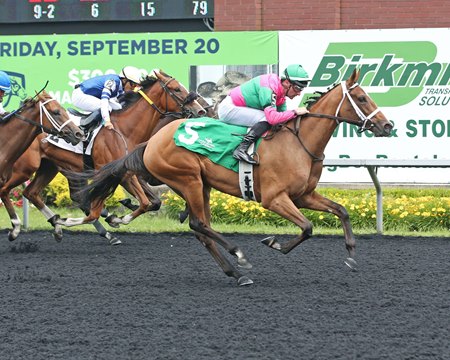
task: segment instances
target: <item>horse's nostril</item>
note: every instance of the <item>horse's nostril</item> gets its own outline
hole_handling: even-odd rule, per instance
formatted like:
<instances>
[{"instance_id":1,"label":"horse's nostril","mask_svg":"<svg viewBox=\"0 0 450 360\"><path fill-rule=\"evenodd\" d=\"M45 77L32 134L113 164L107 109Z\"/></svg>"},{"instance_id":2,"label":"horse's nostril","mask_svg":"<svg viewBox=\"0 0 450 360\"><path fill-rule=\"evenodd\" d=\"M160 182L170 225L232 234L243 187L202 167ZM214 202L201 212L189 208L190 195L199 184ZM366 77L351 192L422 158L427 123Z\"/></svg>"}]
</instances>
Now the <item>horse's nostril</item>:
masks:
<instances>
[{"instance_id":1,"label":"horse's nostril","mask_svg":"<svg viewBox=\"0 0 450 360\"><path fill-rule=\"evenodd\" d=\"M200 110L198 113L199 116L203 116L206 115L207 112L204 110Z\"/></svg>"},{"instance_id":2,"label":"horse's nostril","mask_svg":"<svg viewBox=\"0 0 450 360\"><path fill-rule=\"evenodd\" d=\"M393 128L393 125L390 123L388 123L384 125L384 131L388 134L390 134Z\"/></svg>"}]
</instances>

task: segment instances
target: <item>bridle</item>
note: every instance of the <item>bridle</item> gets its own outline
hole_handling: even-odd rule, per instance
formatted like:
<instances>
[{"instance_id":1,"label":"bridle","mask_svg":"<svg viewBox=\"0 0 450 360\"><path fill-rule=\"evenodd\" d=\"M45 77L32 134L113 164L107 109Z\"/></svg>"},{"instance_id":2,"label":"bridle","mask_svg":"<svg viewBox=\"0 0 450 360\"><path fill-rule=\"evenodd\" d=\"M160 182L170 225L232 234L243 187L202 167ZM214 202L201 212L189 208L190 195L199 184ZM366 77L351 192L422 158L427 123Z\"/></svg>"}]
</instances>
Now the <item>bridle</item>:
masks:
<instances>
[{"instance_id":1,"label":"bridle","mask_svg":"<svg viewBox=\"0 0 450 360\"><path fill-rule=\"evenodd\" d=\"M47 104L52 101L56 101L53 97L44 101L39 100L39 111L40 119L39 123L29 119L20 114L30 102L37 100L33 99L39 96L39 94L45 89L42 89L32 98L24 103L19 108L12 112L6 115L3 119L4 120L10 119L14 116L21 120L34 126L40 128L41 132L46 133L53 135L59 136L63 134L62 130L73 120L69 118L67 121L60 125L46 107ZM44 113L53 128L46 127L43 123L43 117Z\"/></svg>"},{"instance_id":2,"label":"bridle","mask_svg":"<svg viewBox=\"0 0 450 360\"><path fill-rule=\"evenodd\" d=\"M166 96L166 107L165 111L160 110L156 104L148 97L142 89L140 89L137 91L156 111L164 117L167 116L184 117L188 118L194 115L190 110L185 108L185 106L190 104L198 98L198 94L194 92L189 92L187 96L184 99L175 94L167 85L176 78L170 77L165 81L162 80L157 76L159 83L161 87L165 92ZM181 110L181 112L174 112L168 111L168 95L175 101L177 105Z\"/></svg>"},{"instance_id":3,"label":"bridle","mask_svg":"<svg viewBox=\"0 0 450 360\"><path fill-rule=\"evenodd\" d=\"M369 115L365 115L361 109L359 108L350 95L351 90L352 90L359 86L359 84L355 83L348 89L345 81L341 81L342 94L342 98L339 103L335 113L335 115L322 114L314 113L309 113L305 116L311 117L324 118L335 120L338 125L343 122L344 122L358 126L358 132L361 133L367 130L369 130L375 126L372 121L372 119L377 113L381 111L378 107ZM352 107L359 118L359 120L351 119L339 116L338 115L344 102L347 97Z\"/></svg>"},{"instance_id":4,"label":"bridle","mask_svg":"<svg viewBox=\"0 0 450 360\"><path fill-rule=\"evenodd\" d=\"M316 113L308 113L302 116L298 116L294 124L294 130L287 126L285 126L289 131L295 135L306 152L315 162L323 161L325 157L324 154L318 156L309 151L301 139L300 132L300 122L303 116L306 117L310 117L325 118L335 120L338 125L343 122L359 126L358 127L358 132L361 133L375 126L372 121L372 118L381 110L377 107L370 115L365 115L363 112L354 101L350 94L351 91L360 85L356 82L348 89L345 81L341 81L342 94L342 98L339 103L335 112L335 115L322 114ZM356 120L342 117L338 115L346 98L348 99L352 107L359 118Z\"/></svg>"},{"instance_id":5,"label":"bridle","mask_svg":"<svg viewBox=\"0 0 450 360\"><path fill-rule=\"evenodd\" d=\"M366 116L360 108L359 108L350 95L350 91L359 86L359 84L355 83L347 90L346 82L342 80L341 85L343 96L336 110L335 115L337 117L339 112L346 97L347 97L349 101L360 120L361 121L355 124L359 126L358 132L362 133L363 132L370 129L375 126L371 120L381 109L377 108L370 114ZM339 123L343 121L341 121L335 120ZM347 122L351 123L349 119Z\"/></svg>"}]
</instances>

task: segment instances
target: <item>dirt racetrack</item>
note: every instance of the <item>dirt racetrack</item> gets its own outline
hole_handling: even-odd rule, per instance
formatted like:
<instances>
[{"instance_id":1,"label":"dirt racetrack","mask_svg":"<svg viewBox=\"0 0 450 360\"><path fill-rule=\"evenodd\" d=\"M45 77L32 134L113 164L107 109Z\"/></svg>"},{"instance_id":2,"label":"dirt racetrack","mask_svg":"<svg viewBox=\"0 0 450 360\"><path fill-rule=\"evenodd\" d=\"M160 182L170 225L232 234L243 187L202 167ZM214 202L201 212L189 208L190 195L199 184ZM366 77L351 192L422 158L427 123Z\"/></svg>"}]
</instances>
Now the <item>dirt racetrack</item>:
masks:
<instances>
[{"instance_id":1,"label":"dirt racetrack","mask_svg":"<svg viewBox=\"0 0 450 360\"><path fill-rule=\"evenodd\" d=\"M343 264L346 254L343 236L315 236L285 256L260 244L261 235L229 235L246 253L254 267L247 273L255 283L247 287L238 287L233 279L225 276L207 252L190 233L140 234L120 233L121 246L111 247L100 237L91 233L66 233L62 243L56 243L48 232L26 232L14 243L8 242L6 232L0 242L1 324L0 359L65 359L178 359L288 360L303 359L450 359L450 238L411 238L372 236L357 236L357 260L360 267L359 272L352 272Z\"/></svg>"}]
</instances>

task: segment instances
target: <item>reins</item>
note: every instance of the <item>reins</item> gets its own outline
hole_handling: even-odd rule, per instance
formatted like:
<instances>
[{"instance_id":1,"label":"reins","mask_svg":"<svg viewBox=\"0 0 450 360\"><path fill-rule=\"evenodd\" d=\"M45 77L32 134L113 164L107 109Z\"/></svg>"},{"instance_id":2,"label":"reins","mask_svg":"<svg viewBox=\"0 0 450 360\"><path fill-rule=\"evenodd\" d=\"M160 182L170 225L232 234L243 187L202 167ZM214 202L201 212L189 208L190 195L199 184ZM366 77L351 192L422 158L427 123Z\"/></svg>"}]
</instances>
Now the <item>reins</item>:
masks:
<instances>
[{"instance_id":1,"label":"reins","mask_svg":"<svg viewBox=\"0 0 450 360\"><path fill-rule=\"evenodd\" d=\"M175 78L171 77L165 82L157 77L160 84L166 95L166 110L164 111L160 110L158 106L148 97L142 89L140 89L137 91L157 112L164 117L172 115L174 116L181 117L184 115L190 115L190 112L185 110L185 105L190 104L198 98L198 94L191 92L187 95L185 99L182 99L175 95L167 86L171 81L175 80ZM175 101L180 108L182 112L171 112L167 110L167 96L169 95Z\"/></svg>"},{"instance_id":2,"label":"reins","mask_svg":"<svg viewBox=\"0 0 450 360\"><path fill-rule=\"evenodd\" d=\"M300 133L300 122L303 117L308 117L325 118L335 120L338 125L343 122L359 126L358 132L362 133L375 125L370 120L381 110L377 108L370 114L366 116L356 104L350 95L350 91L360 85L355 82L348 90L345 81L341 81L341 86L343 95L335 112L335 115L316 113L308 113L302 116L298 116L294 122L294 130L285 124L281 125L296 136L300 144L306 152L313 160L315 162L320 162L325 159L325 155L318 156L314 154L306 147L301 138ZM338 116L341 108L346 97L348 99L359 119L360 120L356 120Z\"/></svg>"}]
</instances>

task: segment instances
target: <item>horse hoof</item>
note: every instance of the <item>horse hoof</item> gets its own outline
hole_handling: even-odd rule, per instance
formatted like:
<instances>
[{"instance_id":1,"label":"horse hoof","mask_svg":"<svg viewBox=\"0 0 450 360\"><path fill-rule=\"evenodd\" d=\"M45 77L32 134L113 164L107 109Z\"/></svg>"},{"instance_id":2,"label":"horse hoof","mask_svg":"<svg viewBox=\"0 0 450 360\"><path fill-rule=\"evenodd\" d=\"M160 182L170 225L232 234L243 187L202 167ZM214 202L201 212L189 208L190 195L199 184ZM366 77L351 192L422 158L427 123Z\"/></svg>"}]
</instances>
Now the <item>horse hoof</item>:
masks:
<instances>
[{"instance_id":1,"label":"horse hoof","mask_svg":"<svg viewBox=\"0 0 450 360\"><path fill-rule=\"evenodd\" d=\"M252 285L253 283L253 281L249 278L246 276L241 276L238 280L238 282L237 280L239 286L243 286Z\"/></svg>"},{"instance_id":2,"label":"horse hoof","mask_svg":"<svg viewBox=\"0 0 450 360\"><path fill-rule=\"evenodd\" d=\"M352 258L347 258L344 262L351 270L356 271L358 270L358 267L356 261Z\"/></svg>"},{"instance_id":3,"label":"horse hoof","mask_svg":"<svg viewBox=\"0 0 450 360\"><path fill-rule=\"evenodd\" d=\"M17 239L18 234L16 234L10 231L9 233L8 231L8 240L11 242Z\"/></svg>"},{"instance_id":4,"label":"horse hoof","mask_svg":"<svg viewBox=\"0 0 450 360\"><path fill-rule=\"evenodd\" d=\"M113 228L118 228L120 227L120 223L122 223L122 221L120 218L113 214L112 214L106 218L105 219L105 220L108 224L110 226Z\"/></svg>"},{"instance_id":5,"label":"horse hoof","mask_svg":"<svg viewBox=\"0 0 450 360\"><path fill-rule=\"evenodd\" d=\"M115 237L113 237L110 241L110 245L112 245L113 246L122 244L121 240Z\"/></svg>"},{"instance_id":6,"label":"horse hoof","mask_svg":"<svg viewBox=\"0 0 450 360\"><path fill-rule=\"evenodd\" d=\"M239 267L246 269L251 269L253 267L252 265L247 259L243 258L242 259L238 259L238 261L237 262Z\"/></svg>"},{"instance_id":7,"label":"horse hoof","mask_svg":"<svg viewBox=\"0 0 450 360\"><path fill-rule=\"evenodd\" d=\"M281 247L279 243L275 240L275 236L270 236L261 240L261 244L262 243L271 248L277 250L281 250Z\"/></svg>"},{"instance_id":8,"label":"horse hoof","mask_svg":"<svg viewBox=\"0 0 450 360\"><path fill-rule=\"evenodd\" d=\"M56 242L61 242L63 237L62 234L53 233L53 236Z\"/></svg>"},{"instance_id":9,"label":"horse hoof","mask_svg":"<svg viewBox=\"0 0 450 360\"><path fill-rule=\"evenodd\" d=\"M189 214L187 213L189 212L182 211L184 212L180 212L179 215L179 219L180 223L184 223L184 222L187 218Z\"/></svg>"}]
</instances>

